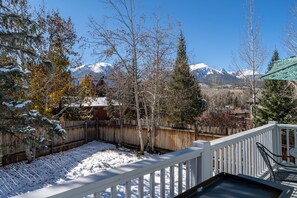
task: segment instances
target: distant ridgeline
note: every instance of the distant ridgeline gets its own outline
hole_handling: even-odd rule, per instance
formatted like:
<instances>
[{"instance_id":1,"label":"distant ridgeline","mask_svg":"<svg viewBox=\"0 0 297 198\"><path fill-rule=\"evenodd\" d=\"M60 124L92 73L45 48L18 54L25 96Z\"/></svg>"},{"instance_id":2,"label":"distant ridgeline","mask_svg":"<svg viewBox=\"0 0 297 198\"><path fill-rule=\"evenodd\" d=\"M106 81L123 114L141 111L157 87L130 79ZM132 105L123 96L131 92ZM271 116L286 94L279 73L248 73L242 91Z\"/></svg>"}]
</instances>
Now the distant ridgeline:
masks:
<instances>
[{"instance_id":1,"label":"distant ridgeline","mask_svg":"<svg viewBox=\"0 0 297 198\"><path fill-rule=\"evenodd\" d=\"M108 76L113 66L107 63L99 62L99 63L84 65L78 66L80 67L72 68L70 69L71 73L75 80L75 84L79 84L80 81L88 75L88 76L92 77L94 84L95 84L101 79L107 78L105 77Z\"/></svg>"},{"instance_id":2,"label":"distant ridgeline","mask_svg":"<svg viewBox=\"0 0 297 198\"><path fill-rule=\"evenodd\" d=\"M233 72L228 72L224 69L220 70L214 69L203 63L191 65L190 64L190 68L193 74L198 78L199 82L204 84L211 85L221 85L219 86L227 85L225 86L232 85L244 85L245 80L251 78L252 72L249 70ZM106 79L113 67L110 63L99 62L99 63L84 65L74 68L70 70L75 80L75 84L77 84L87 75L91 76L95 85L100 79ZM261 74L256 73L256 79L260 78ZM261 86L261 83L258 85Z\"/></svg>"},{"instance_id":3,"label":"distant ridgeline","mask_svg":"<svg viewBox=\"0 0 297 198\"><path fill-rule=\"evenodd\" d=\"M246 79L251 79L252 73L252 71L248 70L233 72L227 72L225 69L219 70L212 68L207 65L203 63L198 64L190 65L191 70L194 75L198 78L200 83L203 83L209 85L244 85ZM259 79L261 76L261 74L257 73L256 74L256 79ZM261 83L258 85L261 86Z\"/></svg>"}]
</instances>

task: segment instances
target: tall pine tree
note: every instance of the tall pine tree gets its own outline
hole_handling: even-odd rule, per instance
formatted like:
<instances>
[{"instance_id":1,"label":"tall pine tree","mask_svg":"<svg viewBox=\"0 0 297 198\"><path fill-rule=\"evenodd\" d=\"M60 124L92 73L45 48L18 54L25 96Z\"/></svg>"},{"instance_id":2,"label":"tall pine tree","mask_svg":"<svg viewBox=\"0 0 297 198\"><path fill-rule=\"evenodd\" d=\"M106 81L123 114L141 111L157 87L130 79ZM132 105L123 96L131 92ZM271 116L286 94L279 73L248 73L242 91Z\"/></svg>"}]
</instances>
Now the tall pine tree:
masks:
<instances>
[{"instance_id":1,"label":"tall pine tree","mask_svg":"<svg viewBox=\"0 0 297 198\"><path fill-rule=\"evenodd\" d=\"M200 87L198 82L192 74L191 75L186 49L186 44L185 39L183 33L181 33L179 38L179 42L176 60L172 78L169 84L168 91L169 89L169 95L168 110L170 121L174 123L175 127L179 127L184 128L188 124L193 124L198 116L203 112L203 102Z\"/></svg>"},{"instance_id":2,"label":"tall pine tree","mask_svg":"<svg viewBox=\"0 0 297 198\"><path fill-rule=\"evenodd\" d=\"M264 88L262 96L259 100L259 104L256 108L256 113L253 121L256 126L260 126L265 124L269 121L277 121L280 123L289 123L293 122L296 117L296 108L297 102L294 96L294 88L288 81L278 80L264 80ZM275 50L272 57L271 61L268 66L268 72L272 68L274 61L279 60L279 55L277 50Z\"/></svg>"},{"instance_id":3,"label":"tall pine tree","mask_svg":"<svg viewBox=\"0 0 297 198\"><path fill-rule=\"evenodd\" d=\"M0 3L0 133L9 133L13 136L24 145L28 161L34 160L36 148L43 144L45 139L44 134L39 134L35 127L49 125L48 135L56 134L63 135L65 132L58 123L57 121L47 119L46 117L42 117L37 111L31 110L29 107L32 102L28 98L28 74L30 73L27 67L33 63L38 61L37 50L38 46L41 42L41 38L38 29L37 23L32 18L28 12L27 0L20 0L16 1L12 0L2 0ZM4 142L0 146L3 147L8 142Z\"/></svg>"}]
</instances>

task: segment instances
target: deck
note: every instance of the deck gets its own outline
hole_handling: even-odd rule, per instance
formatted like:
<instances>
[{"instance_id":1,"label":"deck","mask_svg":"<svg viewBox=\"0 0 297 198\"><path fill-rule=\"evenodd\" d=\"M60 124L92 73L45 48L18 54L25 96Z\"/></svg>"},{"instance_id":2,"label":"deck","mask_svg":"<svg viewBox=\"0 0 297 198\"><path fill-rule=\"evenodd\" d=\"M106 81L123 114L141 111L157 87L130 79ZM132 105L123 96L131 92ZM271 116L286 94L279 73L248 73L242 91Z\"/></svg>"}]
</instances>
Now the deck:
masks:
<instances>
[{"instance_id":1,"label":"deck","mask_svg":"<svg viewBox=\"0 0 297 198\"><path fill-rule=\"evenodd\" d=\"M281 182L281 184L290 186L294 188L294 190L291 196L293 198L297 198L297 183L289 182ZM297 175L291 175L291 177L294 177L297 181Z\"/></svg>"},{"instance_id":2,"label":"deck","mask_svg":"<svg viewBox=\"0 0 297 198\"><path fill-rule=\"evenodd\" d=\"M268 174L268 169L256 146L256 141L264 145L275 154L282 155L282 154L289 155L289 149L297 146L297 125L289 125L279 124L275 122L269 122L268 124L257 128L211 141L194 141L192 147L163 155L157 159L146 160L127 165L122 167L105 171L70 181L64 184L57 185L42 189L19 196L20 197L56 197L102 197L169 197L173 197L180 194L188 189L213 176L221 172L225 172L236 175L241 174L261 178L267 178ZM284 182L281 184L290 185L296 189L291 197L297 197L297 184ZM293 158L282 159L292 163L297 163ZM292 175L293 177L297 177L297 175Z\"/></svg>"}]
</instances>

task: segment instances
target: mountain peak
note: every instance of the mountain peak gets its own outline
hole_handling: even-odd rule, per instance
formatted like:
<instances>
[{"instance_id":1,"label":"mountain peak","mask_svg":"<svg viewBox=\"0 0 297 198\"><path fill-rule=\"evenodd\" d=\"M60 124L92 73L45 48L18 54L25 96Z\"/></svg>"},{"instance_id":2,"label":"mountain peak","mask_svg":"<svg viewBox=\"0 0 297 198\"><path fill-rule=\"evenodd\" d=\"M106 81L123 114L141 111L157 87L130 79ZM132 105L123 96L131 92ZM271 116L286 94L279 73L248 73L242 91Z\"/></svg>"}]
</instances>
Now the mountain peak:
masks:
<instances>
[{"instance_id":1,"label":"mountain peak","mask_svg":"<svg viewBox=\"0 0 297 198\"><path fill-rule=\"evenodd\" d=\"M209 66L204 63L199 63L197 64L191 65L189 66L191 71L192 71L203 68L208 68Z\"/></svg>"},{"instance_id":2,"label":"mountain peak","mask_svg":"<svg viewBox=\"0 0 297 198\"><path fill-rule=\"evenodd\" d=\"M200 64L196 64L190 65L191 72L192 72L194 76L196 76L200 83L209 84L215 84L219 85L230 84L236 84L241 83L242 79L245 78L250 78L253 73L251 70L246 70L234 72L227 72L224 68L220 70L209 67L207 64L203 63L198 63ZM256 71L255 73L257 80L258 78L261 74L257 72Z\"/></svg>"},{"instance_id":3,"label":"mountain peak","mask_svg":"<svg viewBox=\"0 0 297 198\"><path fill-rule=\"evenodd\" d=\"M253 71L251 70L244 70L236 72L237 79L238 78L245 78L253 75ZM255 75L257 76L262 75L260 73L255 71Z\"/></svg>"},{"instance_id":4,"label":"mountain peak","mask_svg":"<svg viewBox=\"0 0 297 198\"><path fill-rule=\"evenodd\" d=\"M228 73L223 67L221 70L221 73L225 74L229 74Z\"/></svg>"},{"instance_id":5,"label":"mountain peak","mask_svg":"<svg viewBox=\"0 0 297 198\"><path fill-rule=\"evenodd\" d=\"M72 76L80 81L82 79L87 75L91 75L92 76L94 81L96 81L105 76L111 70L112 66L111 64L103 62L97 62L99 63L85 65L85 64L75 68L70 69Z\"/></svg>"},{"instance_id":6,"label":"mountain peak","mask_svg":"<svg viewBox=\"0 0 297 198\"><path fill-rule=\"evenodd\" d=\"M222 73L222 72L216 69L212 68L206 64L204 63L198 63L200 64L196 64L190 65L190 68L191 72L196 73L198 72L199 73L202 75L212 74L221 73Z\"/></svg>"},{"instance_id":7,"label":"mountain peak","mask_svg":"<svg viewBox=\"0 0 297 198\"><path fill-rule=\"evenodd\" d=\"M100 63L96 63L92 65L87 66L91 69L90 70L96 73L98 73L103 72L104 68L109 67L111 67L111 65L107 63L103 62L98 62Z\"/></svg>"},{"instance_id":8,"label":"mountain peak","mask_svg":"<svg viewBox=\"0 0 297 198\"><path fill-rule=\"evenodd\" d=\"M200 63L198 64L190 65L190 68L194 76L196 76L200 83L211 84L222 84L220 85L227 84L231 84L235 82L237 82L238 79L236 77L229 74L228 73L225 69L220 70L216 69L210 67L204 63Z\"/></svg>"}]
</instances>

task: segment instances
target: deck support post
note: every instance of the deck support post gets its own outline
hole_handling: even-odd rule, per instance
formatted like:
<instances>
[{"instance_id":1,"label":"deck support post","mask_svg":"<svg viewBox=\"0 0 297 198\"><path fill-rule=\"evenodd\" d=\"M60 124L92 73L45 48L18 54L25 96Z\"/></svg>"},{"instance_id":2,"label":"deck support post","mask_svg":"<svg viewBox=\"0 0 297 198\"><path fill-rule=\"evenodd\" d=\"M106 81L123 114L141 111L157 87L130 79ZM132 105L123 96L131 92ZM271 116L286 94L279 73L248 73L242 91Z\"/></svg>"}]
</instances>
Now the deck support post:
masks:
<instances>
[{"instance_id":1,"label":"deck support post","mask_svg":"<svg viewBox=\"0 0 297 198\"><path fill-rule=\"evenodd\" d=\"M273 148L272 152L278 155L282 155L281 148L282 148L281 141L281 132L277 126L278 122L276 121L269 121L268 124L274 124L275 126L272 130L272 150ZM279 158L274 158L277 160L279 160Z\"/></svg>"},{"instance_id":2,"label":"deck support post","mask_svg":"<svg viewBox=\"0 0 297 198\"><path fill-rule=\"evenodd\" d=\"M208 141L200 140L196 140L198 141L194 141L192 146L195 147L202 148L203 150L202 154L200 155L202 156L197 159L197 169L196 174L198 174L194 177L196 177L196 182L197 184L206 180L212 177L213 161L213 153L210 146L210 142ZM192 167L191 168L192 170ZM193 175L192 176L193 178Z\"/></svg>"}]
</instances>

